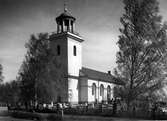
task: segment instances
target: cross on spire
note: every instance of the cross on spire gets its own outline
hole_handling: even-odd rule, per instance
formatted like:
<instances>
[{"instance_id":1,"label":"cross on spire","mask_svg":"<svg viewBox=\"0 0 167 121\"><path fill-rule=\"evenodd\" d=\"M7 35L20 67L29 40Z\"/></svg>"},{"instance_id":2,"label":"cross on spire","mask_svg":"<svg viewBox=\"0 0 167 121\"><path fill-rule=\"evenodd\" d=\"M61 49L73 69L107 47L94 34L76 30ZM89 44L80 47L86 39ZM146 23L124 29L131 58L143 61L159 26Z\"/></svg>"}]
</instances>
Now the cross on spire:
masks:
<instances>
[{"instance_id":1,"label":"cross on spire","mask_svg":"<svg viewBox=\"0 0 167 121\"><path fill-rule=\"evenodd\" d=\"M67 0L64 0L64 12L67 12Z\"/></svg>"}]
</instances>

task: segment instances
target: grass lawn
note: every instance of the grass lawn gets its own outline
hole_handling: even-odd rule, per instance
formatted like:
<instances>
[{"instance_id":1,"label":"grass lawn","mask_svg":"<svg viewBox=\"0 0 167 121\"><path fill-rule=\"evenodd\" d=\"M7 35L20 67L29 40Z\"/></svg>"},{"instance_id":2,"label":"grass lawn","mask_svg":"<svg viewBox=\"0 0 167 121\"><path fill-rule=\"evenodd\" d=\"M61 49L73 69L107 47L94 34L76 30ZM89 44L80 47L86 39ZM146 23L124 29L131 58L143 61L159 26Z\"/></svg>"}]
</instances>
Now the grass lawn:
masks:
<instances>
[{"instance_id":1,"label":"grass lawn","mask_svg":"<svg viewBox=\"0 0 167 121\"><path fill-rule=\"evenodd\" d=\"M141 120L133 119L119 118L107 117L93 116L79 116L65 115L63 119L63 121L152 121L150 120ZM34 120L19 119L14 118L6 116L2 117L4 116L0 116L0 121L32 121Z\"/></svg>"},{"instance_id":2,"label":"grass lawn","mask_svg":"<svg viewBox=\"0 0 167 121\"><path fill-rule=\"evenodd\" d=\"M33 121L31 120L27 120L21 119L17 119L10 117L5 117L7 116L3 117L0 117L0 121Z\"/></svg>"},{"instance_id":3,"label":"grass lawn","mask_svg":"<svg viewBox=\"0 0 167 121\"><path fill-rule=\"evenodd\" d=\"M135 119L121 118L107 117L93 116L78 116L74 115L76 116L65 115L64 118L64 120L62 121L152 121L150 120L141 120Z\"/></svg>"}]
</instances>

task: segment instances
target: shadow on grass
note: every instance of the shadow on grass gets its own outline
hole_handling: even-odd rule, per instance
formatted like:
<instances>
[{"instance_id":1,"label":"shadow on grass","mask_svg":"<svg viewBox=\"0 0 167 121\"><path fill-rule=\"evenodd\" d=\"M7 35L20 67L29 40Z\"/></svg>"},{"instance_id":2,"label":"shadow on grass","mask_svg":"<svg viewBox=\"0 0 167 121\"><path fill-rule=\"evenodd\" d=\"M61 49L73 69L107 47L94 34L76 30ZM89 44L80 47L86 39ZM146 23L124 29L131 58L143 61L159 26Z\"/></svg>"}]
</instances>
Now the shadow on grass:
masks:
<instances>
[{"instance_id":1,"label":"shadow on grass","mask_svg":"<svg viewBox=\"0 0 167 121\"><path fill-rule=\"evenodd\" d=\"M27 119L41 121L62 121L62 117L60 115L54 114L45 114L45 115L40 113L28 112L13 111L13 112L8 113L11 114L9 115L15 118L23 119Z\"/></svg>"}]
</instances>

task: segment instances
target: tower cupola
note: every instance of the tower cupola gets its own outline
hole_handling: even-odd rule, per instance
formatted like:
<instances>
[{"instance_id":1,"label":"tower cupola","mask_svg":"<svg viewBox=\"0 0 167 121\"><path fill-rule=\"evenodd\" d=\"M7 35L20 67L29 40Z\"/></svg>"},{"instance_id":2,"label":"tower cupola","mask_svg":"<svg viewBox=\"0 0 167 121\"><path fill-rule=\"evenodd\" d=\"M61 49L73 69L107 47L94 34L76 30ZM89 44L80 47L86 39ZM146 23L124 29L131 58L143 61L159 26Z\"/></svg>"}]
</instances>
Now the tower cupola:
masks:
<instances>
[{"instance_id":1,"label":"tower cupola","mask_svg":"<svg viewBox=\"0 0 167 121\"><path fill-rule=\"evenodd\" d=\"M68 32L74 33L74 23L76 19L74 19L76 18L72 16L67 9L65 5L64 8L64 12L61 14L56 18L57 28L57 33Z\"/></svg>"}]
</instances>

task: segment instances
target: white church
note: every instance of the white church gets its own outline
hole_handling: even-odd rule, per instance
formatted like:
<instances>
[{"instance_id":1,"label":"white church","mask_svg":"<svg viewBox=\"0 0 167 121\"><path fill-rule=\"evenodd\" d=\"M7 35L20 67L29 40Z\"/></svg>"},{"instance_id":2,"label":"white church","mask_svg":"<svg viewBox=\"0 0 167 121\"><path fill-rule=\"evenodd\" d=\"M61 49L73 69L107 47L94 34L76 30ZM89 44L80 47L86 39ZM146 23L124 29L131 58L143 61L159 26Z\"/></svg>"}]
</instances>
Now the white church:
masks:
<instances>
[{"instance_id":1,"label":"white church","mask_svg":"<svg viewBox=\"0 0 167 121\"><path fill-rule=\"evenodd\" d=\"M56 18L57 28L57 32L51 34L50 37L51 47L57 58L57 62L61 65L59 71L58 69L58 73L61 75L66 75L62 81L61 80L61 85L58 85L57 95L55 100L62 101L60 102L79 103L86 102L90 103L95 102L110 101L113 97L113 89L115 85L122 85L123 83L118 80L113 76L112 76L110 72L106 73L91 69L83 67L82 64L82 44L84 41L82 37L75 33L74 28L75 21L76 19L65 9L63 10L65 11Z\"/></svg>"}]
</instances>

